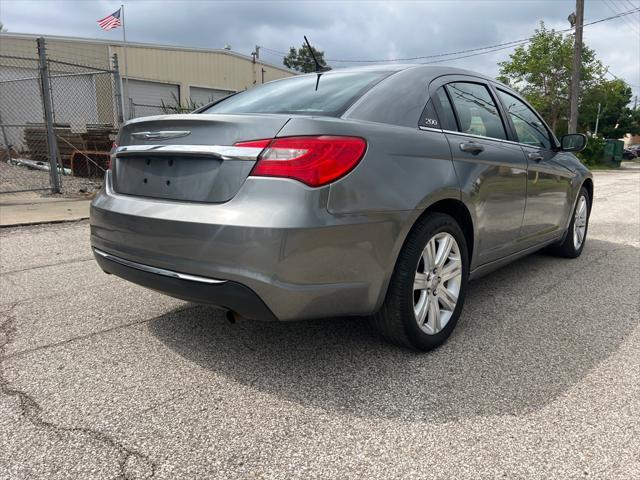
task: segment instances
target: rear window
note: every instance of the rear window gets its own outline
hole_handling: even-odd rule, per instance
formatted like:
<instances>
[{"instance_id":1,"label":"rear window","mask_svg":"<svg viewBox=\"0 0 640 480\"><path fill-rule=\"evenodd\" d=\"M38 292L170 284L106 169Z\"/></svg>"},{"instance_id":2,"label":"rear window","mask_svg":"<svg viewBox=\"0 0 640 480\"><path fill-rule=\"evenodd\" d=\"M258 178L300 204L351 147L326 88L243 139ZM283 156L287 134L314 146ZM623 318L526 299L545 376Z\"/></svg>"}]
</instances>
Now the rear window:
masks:
<instances>
[{"instance_id":1,"label":"rear window","mask_svg":"<svg viewBox=\"0 0 640 480\"><path fill-rule=\"evenodd\" d=\"M342 114L353 102L374 85L392 72L386 71L380 72L369 71L365 72L335 72L322 74L319 79L315 74L294 77L261 85L227 98L199 113L226 113L230 114L247 113L304 114L315 115L336 116Z\"/></svg>"}]
</instances>

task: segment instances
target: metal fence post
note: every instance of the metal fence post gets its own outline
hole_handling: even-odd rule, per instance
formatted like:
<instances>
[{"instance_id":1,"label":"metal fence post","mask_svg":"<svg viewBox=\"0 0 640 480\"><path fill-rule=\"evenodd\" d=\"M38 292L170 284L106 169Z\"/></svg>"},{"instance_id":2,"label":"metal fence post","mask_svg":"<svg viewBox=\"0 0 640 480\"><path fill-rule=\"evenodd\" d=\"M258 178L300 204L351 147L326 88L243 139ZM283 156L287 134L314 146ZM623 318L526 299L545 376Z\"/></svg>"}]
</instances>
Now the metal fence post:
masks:
<instances>
[{"instance_id":1,"label":"metal fence post","mask_svg":"<svg viewBox=\"0 0 640 480\"><path fill-rule=\"evenodd\" d=\"M53 111L48 64L46 55L45 42L44 38L41 37L37 39L41 91L43 103L44 119L46 125L47 135L48 152L50 167L50 182L51 188L54 193L60 193L61 189L57 157L58 145L54 125Z\"/></svg>"},{"instance_id":2,"label":"metal fence post","mask_svg":"<svg viewBox=\"0 0 640 480\"><path fill-rule=\"evenodd\" d=\"M6 149L8 162L10 163L12 162L11 153L12 146L9 143L5 128L1 118L0 116L0 129L2 133L3 141L4 144Z\"/></svg>"},{"instance_id":3,"label":"metal fence post","mask_svg":"<svg viewBox=\"0 0 640 480\"><path fill-rule=\"evenodd\" d=\"M113 61L112 59L114 74L113 72L114 80L114 94L116 106L117 121L119 126L123 123L124 117L124 100L122 94L122 82L119 70L118 57L114 52L113 57Z\"/></svg>"}]
</instances>

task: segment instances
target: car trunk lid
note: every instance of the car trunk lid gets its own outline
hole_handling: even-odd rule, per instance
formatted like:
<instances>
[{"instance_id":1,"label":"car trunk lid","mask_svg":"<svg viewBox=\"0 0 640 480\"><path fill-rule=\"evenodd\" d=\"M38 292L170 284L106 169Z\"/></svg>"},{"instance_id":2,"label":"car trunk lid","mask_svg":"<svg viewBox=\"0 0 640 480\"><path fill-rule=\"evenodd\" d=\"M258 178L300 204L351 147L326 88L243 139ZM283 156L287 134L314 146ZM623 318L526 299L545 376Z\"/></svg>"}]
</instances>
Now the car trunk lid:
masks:
<instances>
[{"instance_id":1,"label":"car trunk lid","mask_svg":"<svg viewBox=\"0 0 640 480\"><path fill-rule=\"evenodd\" d=\"M123 127L119 137L113 169L114 190L121 194L180 201L219 203L228 201L236 194L250 173L260 152L261 148L233 147L236 143L249 140L274 138L288 121L288 117L280 115L219 115L188 114L150 117L130 122Z\"/></svg>"}]
</instances>

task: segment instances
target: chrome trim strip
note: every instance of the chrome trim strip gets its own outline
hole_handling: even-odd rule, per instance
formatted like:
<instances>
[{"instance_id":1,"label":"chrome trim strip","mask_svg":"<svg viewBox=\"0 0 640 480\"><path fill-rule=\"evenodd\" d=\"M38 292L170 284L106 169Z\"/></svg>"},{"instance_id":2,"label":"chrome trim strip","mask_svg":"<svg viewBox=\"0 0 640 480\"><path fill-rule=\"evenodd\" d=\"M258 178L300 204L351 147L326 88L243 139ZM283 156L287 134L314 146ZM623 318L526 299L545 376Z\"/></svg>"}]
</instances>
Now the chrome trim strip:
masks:
<instances>
[{"instance_id":1,"label":"chrome trim strip","mask_svg":"<svg viewBox=\"0 0 640 480\"><path fill-rule=\"evenodd\" d=\"M443 130L441 129L429 127L421 126L419 126L419 129L423 131L429 131L434 132L443 133Z\"/></svg>"},{"instance_id":2,"label":"chrome trim strip","mask_svg":"<svg viewBox=\"0 0 640 480\"><path fill-rule=\"evenodd\" d=\"M475 138L503 143L507 142L508 143L517 143L508 140L485 136L473 134L457 131L453 131L444 129L443 132L446 133L461 136L465 136Z\"/></svg>"},{"instance_id":3,"label":"chrome trim strip","mask_svg":"<svg viewBox=\"0 0 640 480\"><path fill-rule=\"evenodd\" d=\"M495 142L511 144L526 147L543 150L549 150L542 147L512 141L504 139L499 139L491 137L484 136L456 131L454 131L443 129L442 132L445 133L462 136L466 136L486 140L495 141Z\"/></svg>"},{"instance_id":4,"label":"chrome trim strip","mask_svg":"<svg viewBox=\"0 0 640 480\"><path fill-rule=\"evenodd\" d=\"M117 147L115 152L115 156L125 156L129 154L144 153L190 155L211 155L224 160L255 161L263 149L262 148L209 145L130 145Z\"/></svg>"},{"instance_id":5,"label":"chrome trim strip","mask_svg":"<svg viewBox=\"0 0 640 480\"><path fill-rule=\"evenodd\" d=\"M148 131L131 133L131 136L135 138L147 140L162 140L167 139L178 138L183 137L189 135L192 131L181 130L183 131Z\"/></svg>"},{"instance_id":6,"label":"chrome trim strip","mask_svg":"<svg viewBox=\"0 0 640 480\"><path fill-rule=\"evenodd\" d=\"M110 254L93 247L95 253L106 259L125 266L146 272L164 276L174 278L208 284L219 284L226 283L226 280L221 280L187 274L150 266L127 260Z\"/></svg>"}]
</instances>

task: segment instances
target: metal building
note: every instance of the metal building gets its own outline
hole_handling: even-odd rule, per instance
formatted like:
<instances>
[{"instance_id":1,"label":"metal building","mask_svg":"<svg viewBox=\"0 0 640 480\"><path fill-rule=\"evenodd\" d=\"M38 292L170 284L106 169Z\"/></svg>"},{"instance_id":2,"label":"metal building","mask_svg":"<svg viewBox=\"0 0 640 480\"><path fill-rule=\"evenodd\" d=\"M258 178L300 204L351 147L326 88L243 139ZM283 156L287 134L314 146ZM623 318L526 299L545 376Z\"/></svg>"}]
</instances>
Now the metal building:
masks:
<instances>
[{"instance_id":1,"label":"metal building","mask_svg":"<svg viewBox=\"0 0 640 480\"><path fill-rule=\"evenodd\" d=\"M127 81L123 81L125 112L129 118L162 113L168 110L190 110L194 107L268 81L294 75L294 71L225 49L209 49L127 42ZM121 77L125 75L124 52L121 43L103 40L27 34L1 33L0 38L0 55L37 58L37 53L33 48L35 39L42 36L46 39L48 53L56 59L103 69L112 68L111 61L114 53L119 59Z\"/></svg>"},{"instance_id":2,"label":"metal building","mask_svg":"<svg viewBox=\"0 0 640 480\"><path fill-rule=\"evenodd\" d=\"M271 80L296 75L293 71L224 49L215 50L133 43L127 45L127 69L122 45L116 42L64 37L0 33L0 194L30 191L85 192L97 188L107 166L111 146L122 120L143 116L188 112L211 101Z\"/></svg>"}]
</instances>

